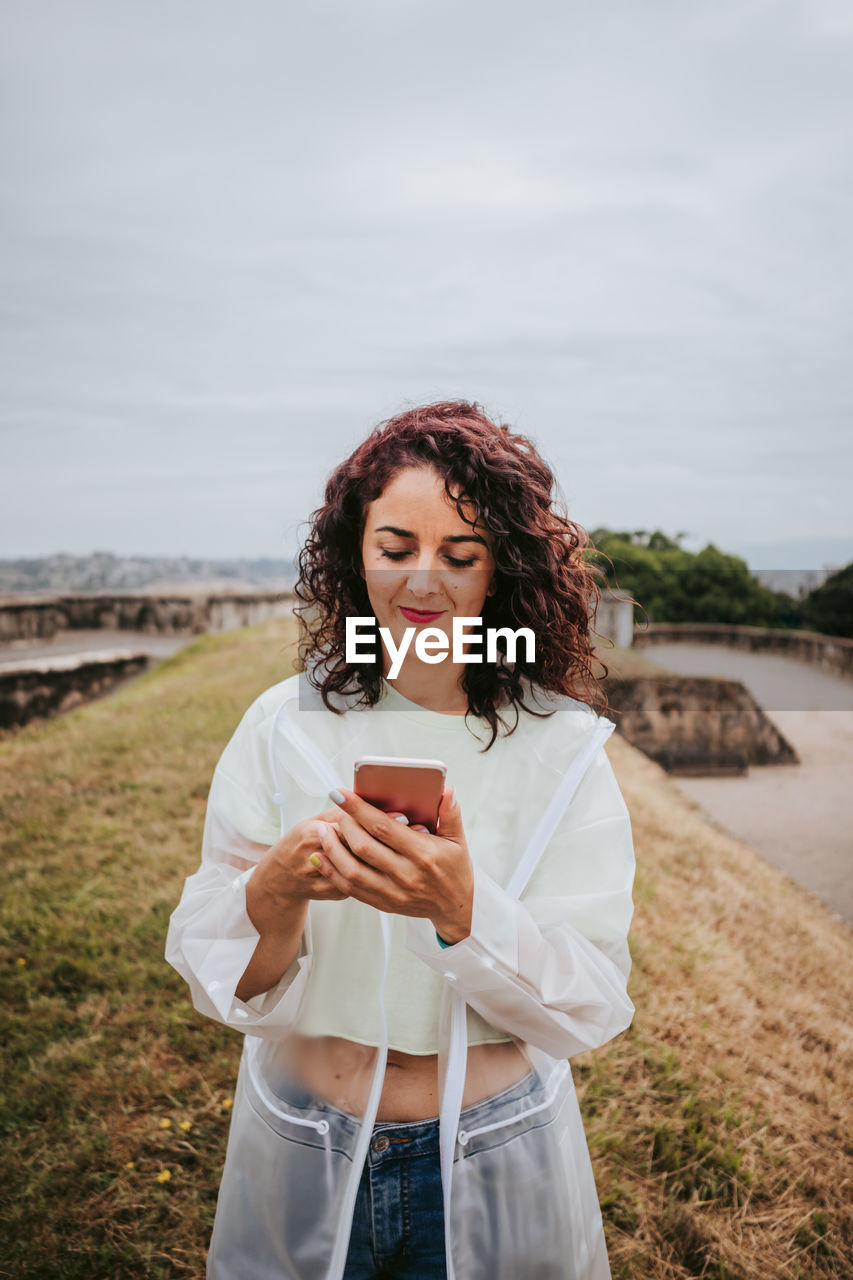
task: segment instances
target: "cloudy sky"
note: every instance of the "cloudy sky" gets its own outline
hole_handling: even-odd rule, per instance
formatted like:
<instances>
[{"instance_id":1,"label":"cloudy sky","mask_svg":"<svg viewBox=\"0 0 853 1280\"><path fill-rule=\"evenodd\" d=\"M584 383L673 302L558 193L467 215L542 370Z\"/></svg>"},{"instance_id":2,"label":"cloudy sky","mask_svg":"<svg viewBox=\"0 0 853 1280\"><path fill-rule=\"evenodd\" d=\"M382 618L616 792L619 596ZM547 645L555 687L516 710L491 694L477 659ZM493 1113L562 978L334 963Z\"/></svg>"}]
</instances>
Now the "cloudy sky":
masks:
<instances>
[{"instance_id":1,"label":"cloudy sky","mask_svg":"<svg viewBox=\"0 0 853 1280\"><path fill-rule=\"evenodd\" d=\"M603 4L565 0L386 0L232 3L153 0L2 0L0 54L1 450L0 557L67 551L229 556L290 554L329 470L374 424L410 403L468 397L534 438L556 470L572 516L590 527L659 528L746 555L754 566L807 567L853 559L851 262L853 258L853 13L849 0L617 0Z\"/></svg>"}]
</instances>

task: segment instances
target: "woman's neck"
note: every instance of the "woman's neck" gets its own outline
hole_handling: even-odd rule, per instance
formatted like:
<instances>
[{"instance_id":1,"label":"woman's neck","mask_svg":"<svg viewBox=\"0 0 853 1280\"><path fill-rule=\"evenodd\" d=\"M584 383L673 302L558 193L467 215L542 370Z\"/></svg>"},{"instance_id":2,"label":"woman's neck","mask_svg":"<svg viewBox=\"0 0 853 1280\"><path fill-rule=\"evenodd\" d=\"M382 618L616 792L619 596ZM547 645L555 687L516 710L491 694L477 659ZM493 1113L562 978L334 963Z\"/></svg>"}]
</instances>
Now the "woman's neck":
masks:
<instances>
[{"instance_id":1,"label":"woman's neck","mask_svg":"<svg viewBox=\"0 0 853 1280\"><path fill-rule=\"evenodd\" d=\"M395 680L389 682L400 695L428 710L443 714L464 716L468 709L468 699L461 685L464 667L446 662L439 667L416 662L404 664ZM387 680L387 668L384 675Z\"/></svg>"}]
</instances>

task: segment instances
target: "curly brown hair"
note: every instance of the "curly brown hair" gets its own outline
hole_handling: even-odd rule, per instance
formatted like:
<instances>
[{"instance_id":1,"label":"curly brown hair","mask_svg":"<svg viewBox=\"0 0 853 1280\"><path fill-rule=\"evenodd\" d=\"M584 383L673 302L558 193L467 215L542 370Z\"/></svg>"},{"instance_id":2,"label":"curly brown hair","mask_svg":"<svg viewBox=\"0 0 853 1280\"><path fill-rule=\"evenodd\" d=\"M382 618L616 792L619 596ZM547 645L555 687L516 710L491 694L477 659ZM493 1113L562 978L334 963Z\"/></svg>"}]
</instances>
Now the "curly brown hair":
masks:
<instances>
[{"instance_id":1,"label":"curly brown hair","mask_svg":"<svg viewBox=\"0 0 853 1280\"><path fill-rule=\"evenodd\" d=\"M491 533L496 589L483 605L483 627L532 627L536 637L534 661L504 662L505 640L498 638L499 662L466 665L461 684L468 699L468 713L487 719L492 731L487 751L496 740L499 723L508 735L517 727L520 708L537 715L523 700L522 676L550 693L566 695L588 704L608 705L590 665L593 660L608 670L593 654L590 631L600 595L594 570L582 555L589 542L586 532L558 509L551 490L558 490L552 471L528 438L490 420L476 402L444 401L410 409L379 424L327 480L324 504L312 513L310 534L298 557L297 598L305 603L295 610L301 624L300 663L328 709L340 714L347 708L333 705L331 695L357 695L355 705L374 706L383 692L381 664L348 664L345 659L345 618L373 614L360 566L367 509L399 471L411 467L433 467L444 479L445 491L466 523L472 524L462 505L473 504L477 524ZM498 704L513 705L517 716L511 728L497 713Z\"/></svg>"}]
</instances>

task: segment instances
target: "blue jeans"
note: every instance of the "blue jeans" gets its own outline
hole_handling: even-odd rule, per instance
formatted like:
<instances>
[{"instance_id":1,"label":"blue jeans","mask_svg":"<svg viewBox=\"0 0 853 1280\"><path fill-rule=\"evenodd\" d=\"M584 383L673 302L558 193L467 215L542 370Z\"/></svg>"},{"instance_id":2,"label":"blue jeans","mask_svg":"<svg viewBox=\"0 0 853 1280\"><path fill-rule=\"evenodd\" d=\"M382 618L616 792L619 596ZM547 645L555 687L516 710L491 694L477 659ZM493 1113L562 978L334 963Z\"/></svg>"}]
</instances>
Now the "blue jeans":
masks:
<instances>
[{"instance_id":1,"label":"blue jeans","mask_svg":"<svg viewBox=\"0 0 853 1280\"><path fill-rule=\"evenodd\" d=\"M410 1123L382 1122L375 1124L356 1202L344 1280L446 1280L443 1198L439 1151L439 1124L437 1119ZM520 1081L497 1094L463 1110L463 1127L474 1129L500 1119L541 1082L533 1070Z\"/></svg>"}]
</instances>

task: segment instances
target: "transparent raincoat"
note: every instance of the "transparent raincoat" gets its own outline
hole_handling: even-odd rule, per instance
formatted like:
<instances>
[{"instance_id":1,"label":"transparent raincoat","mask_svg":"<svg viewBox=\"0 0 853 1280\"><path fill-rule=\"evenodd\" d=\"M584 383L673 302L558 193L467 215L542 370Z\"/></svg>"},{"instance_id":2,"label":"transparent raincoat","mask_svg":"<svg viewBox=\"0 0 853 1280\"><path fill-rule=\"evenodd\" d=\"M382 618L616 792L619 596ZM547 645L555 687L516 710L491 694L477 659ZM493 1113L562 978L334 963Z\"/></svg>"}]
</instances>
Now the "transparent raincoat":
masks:
<instances>
[{"instance_id":1,"label":"transparent raincoat","mask_svg":"<svg viewBox=\"0 0 853 1280\"><path fill-rule=\"evenodd\" d=\"M447 1275L452 1280L603 1280L610 1276L594 1180L568 1059L605 1043L628 1026L634 1010L626 991L634 857L628 813L603 747L614 725L575 700L540 695L532 705L556 712L545 720L521 712L518 727L483 753L461 718L426 711L386 686L378 705L333 715L302 677L293 677L263 694L247 712L217 766L208 803L201 868L189 878L171 920L165 955L190 985L196 1009L246 1033L208 1267L212 1280L338 1280L344 1272L355 1202L382 1091L388 1050L438 1053L441 1158ZM259 938L246 912L245 885L265 849L296 823L329 808L329 789L352 786L354 760L362 754L426 756L445 760L459 803L476 877L471 935L443 949L429 920L387 915L354 900L311 902L299 954L275 988L244 1003L234 993ZM515 1043L528 1081L479 1122L484 1108L463 1104L471 1045L501 1042ZM333 1105L306 1088L304 1064L329 1035L349 1042L345 1099ZM398 1016L414 1032L395 1031Z\"/></svg>"}]
</instances>

